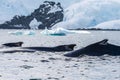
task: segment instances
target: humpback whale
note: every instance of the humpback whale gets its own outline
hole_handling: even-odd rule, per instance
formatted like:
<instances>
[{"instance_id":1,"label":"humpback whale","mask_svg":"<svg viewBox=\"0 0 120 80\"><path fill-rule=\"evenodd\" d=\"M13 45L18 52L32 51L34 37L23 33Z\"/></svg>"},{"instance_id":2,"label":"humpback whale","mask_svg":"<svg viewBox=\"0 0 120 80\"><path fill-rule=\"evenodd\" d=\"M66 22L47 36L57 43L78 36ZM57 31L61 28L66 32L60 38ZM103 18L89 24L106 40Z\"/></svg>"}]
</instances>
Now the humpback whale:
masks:
<instances>
[{"instance_id":1,"label":"humpback whale","mask_svg":"<svg viewBox=\"0 0 120 80\"><path fill-rule=\"evenodd\" d=\"M41 51L54 52L58 52L67 51L71 51L75 49L73 48L77 45L75 44L70 44L66 45L61 45L53 47L24 47L12 48L8 49L4 50L6 49L0 50L1 53L8 53L21 52L30 52Z\"/></svg>"},{"instance_id":2,"label":"humpback whale","mask_svg":"<svg viewBox=\"0 0 120 80\"><path fill-rule=\"evenodd\" d=\"M21 47L24 49L29 49L39 51L47 51L53 52L57 51L55 52L68 51L72 51L76 45L77 44L69 44L67 45L61 45L53 47Z\"/></svg>"},{"instance_id":3,"label":"humpback whale","mask_svg":"<svg viewBox=\"0 0 120 80\"><path fill-rule=\"evenodd\" d=\"M16 42L12 43L8 43L2 44L3 46L8 47L21 47L23 43L24 42Z\"/></svg>"},{"instance_id":4,"label":"humpback whale","mask_svg":"<svg viewBox=\"0 0 120 80\"><path fill-rule=\"evenodd\" d=\"M78 57L82 55L96 56L101 56L105 54L111 55L114 56L120 55L120 46L119 46L112 44L108 43L108 39L104 39L104 40L91 44L85 47L71 52L64 55L64 56L71 57Z\"/></svg>"}]
</instances>

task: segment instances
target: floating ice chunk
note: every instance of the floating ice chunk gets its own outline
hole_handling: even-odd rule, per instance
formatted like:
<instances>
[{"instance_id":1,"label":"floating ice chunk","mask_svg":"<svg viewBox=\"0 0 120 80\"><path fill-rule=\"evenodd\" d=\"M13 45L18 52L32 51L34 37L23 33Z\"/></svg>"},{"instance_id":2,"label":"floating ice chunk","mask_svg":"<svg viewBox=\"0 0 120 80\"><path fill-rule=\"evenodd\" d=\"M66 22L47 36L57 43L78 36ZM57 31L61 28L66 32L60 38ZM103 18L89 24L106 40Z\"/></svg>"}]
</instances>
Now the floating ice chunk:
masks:
<instances>
[{"instance_id":1,"label":"floating ice chunk","mask_svg":"<svg viewBox=\"0 0 120 80\"><path fill-rule=\"evenodd\" d=\"M73 30L69 30L62 28L58 27L60 28L57 28L49 30L47 28L41 32L41 34L50 35L59 36L63 35L61 36L68 34L83 33L84 34L90 34L90 32L86 31L79 31Z\"/></svg>"},{"instance_id":2,"label":"floating ice chunk","mask_svg":"<svg viewBox=\"0 0 120 80\"><path fill-rule=\"evenodd\" d=\"M40 33L42 34L48 35L59 36L63 36L67 34L64 32L62 32L64 31L59 28L58 30L58 28L56 29L48 30L47 28Z\"/></svg>"},{"instance_id":3,"label":"floating ice chunk","mask_svg":"<svg viewBox=\"0 0 120 80\"><path fill-rule=\"evenodd\" d=\"M35 35L35 32L33 31L16 31L12 32L8 32L9 34L18 36L21 35Z\"/></svg>"},{"instance_id":4,"label":"floating ice chunk","mask_svg":"<svg viewBox=\"0 0 120 80\"><path fill-rule=\"evenodd\" d=\"M24 31L24 35L35 35L35 32L33 31Z\"/></svg>"},{"instance_id":5,"label":"floating ice chunk","mask_svg":"<svg viewBox=\"0 0 120 80\"><path fill-rule=\"evenodd\" d=\"M19 31L16 31L12 32L7 32L10 34L20 36L18 35L23 35L23 32Z\"/></svg>"}]
</instances>

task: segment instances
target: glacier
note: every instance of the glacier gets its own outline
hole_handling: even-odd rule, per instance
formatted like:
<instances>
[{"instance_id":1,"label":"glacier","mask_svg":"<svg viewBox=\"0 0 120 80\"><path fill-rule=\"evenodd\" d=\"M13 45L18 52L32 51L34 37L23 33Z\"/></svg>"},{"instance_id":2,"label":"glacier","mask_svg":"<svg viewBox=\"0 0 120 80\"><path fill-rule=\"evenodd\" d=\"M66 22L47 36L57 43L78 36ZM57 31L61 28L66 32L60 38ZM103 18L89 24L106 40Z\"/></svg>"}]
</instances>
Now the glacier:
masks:
<instances>
[{"instance_id":1,"label":"glacier","mask_svg":"<svg viewBox=\"0 0 120 80\"><path fill-rule=\"evenodd\" d=\"M82 1L78 2L80 3L76 3L72 5L66 9L65 10L64 15L64 19L63 21L59 23L52 27L54 28L58 27L62 27L68 29L73 29L84 28L88 28L92 26L95 26L101 23L109 21L116 20L120 19L120 1L116 0L84 0Z\"/></svg>"}]
</instances>

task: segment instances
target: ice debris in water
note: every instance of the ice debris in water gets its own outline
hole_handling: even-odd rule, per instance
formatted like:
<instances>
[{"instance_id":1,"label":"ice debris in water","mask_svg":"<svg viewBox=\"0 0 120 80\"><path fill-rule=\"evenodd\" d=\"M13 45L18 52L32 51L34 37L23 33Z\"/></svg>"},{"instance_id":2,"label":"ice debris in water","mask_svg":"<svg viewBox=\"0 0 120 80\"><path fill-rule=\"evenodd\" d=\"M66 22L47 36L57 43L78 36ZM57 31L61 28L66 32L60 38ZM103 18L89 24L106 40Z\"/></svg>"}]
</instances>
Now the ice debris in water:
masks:
<instances>
[{"instance_id":1,"label":"ice debris in water","mask_svg":"<svg viewBox=\"0 0 120 80\"><path fill-rule=\"evenodd\" d=\"M9 34L18 36L21 35L35 35L35 32L33 31L20 31L19 30L12 32L8 32Z\"/></svg>"}]
</instances>

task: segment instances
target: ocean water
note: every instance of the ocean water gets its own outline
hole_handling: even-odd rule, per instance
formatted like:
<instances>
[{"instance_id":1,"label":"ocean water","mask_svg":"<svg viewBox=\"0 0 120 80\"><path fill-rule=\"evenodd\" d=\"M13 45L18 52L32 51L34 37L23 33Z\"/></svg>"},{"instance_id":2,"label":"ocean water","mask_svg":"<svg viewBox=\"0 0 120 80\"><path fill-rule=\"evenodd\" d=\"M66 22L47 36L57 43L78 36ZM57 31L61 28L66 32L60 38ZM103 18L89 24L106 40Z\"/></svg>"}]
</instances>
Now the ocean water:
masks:
<instances>
[{"instance_id":1,"label":"ocean water","mask_svg":"<svg viewBox=\"0 0 120 80\"><path fill-rule=\"evenodd\" d=\"M24 42L23 46L53 46L65 44L70 44L74 43L77 44L78 47L86 46L87 45L104 39L109 39L109 42L115 44L120 45L120 36L119 38L120 31L87 31L91 33L87 34L83 33L85 34L80 33L72 34L67 34L64 36L57 36L45 35L41 34L41 30L31 31L34 32L34 35L32 35L26 34L26 33L29 33L29 30L20 30L18 31L22 33L23 31L25 34L24 34L22 35L14 35L10 34L10 32L14 32L17 30L0 30L0 44L11 42L23 41Z\"/></svg>"},{"instance_id":2,"label":"ocean water","mask_svg":"<svg viewBox=\"0 0 120 80\"><path fill-rule=\"evenodd\" d=\"M0 80L28 80L32 79L51 80L119 80L120 78L120 56L113 56L105 55L100 57L94 56L95 57L89 56L85 56L78 58L69 58L62 55L68 52L61 52L57 53L41 51L41 52L30 53L24 52L26 53L19 52L11 54L7 53L7 54L0 53ZM65 36L47 36L40 33L42 31L38 30L34 32L36 33L33 35L13 35L9 34L10 30L0 30L0 44L11 42L23 41L24 42L23 46L55 46L63 44L69 44L74 43L78 45L74 48L76 49L80 49L78 48L84 47L88 45L107 38L108 40L109 38L109 42L113 44L120 45L120 38L119 36L120 32L118 31L90 31L90 34L80 34L82 33L76 34L68 34ZM13 32L16 30L12 30Z\"/></svg>"}]
</instances>

